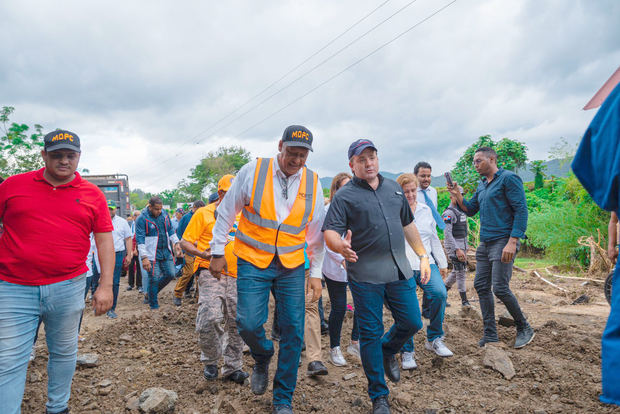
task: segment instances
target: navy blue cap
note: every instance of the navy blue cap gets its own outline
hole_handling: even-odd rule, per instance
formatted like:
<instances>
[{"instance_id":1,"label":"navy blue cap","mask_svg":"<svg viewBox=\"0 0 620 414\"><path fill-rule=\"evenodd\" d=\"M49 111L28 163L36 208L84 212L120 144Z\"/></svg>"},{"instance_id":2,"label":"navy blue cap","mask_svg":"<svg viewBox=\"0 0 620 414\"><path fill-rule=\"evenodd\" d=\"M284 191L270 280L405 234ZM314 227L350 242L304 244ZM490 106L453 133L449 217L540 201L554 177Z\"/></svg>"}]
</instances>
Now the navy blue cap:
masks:
<instances>
[{"instance_id":1,"label":"navy blue cap","mask_svg":"<svg viewBox=\"0 0 620 414\"><path fill-rule=\"evenodd\" d=\"M348 156L349 160L354 156L360 155L366 148L371 148L377 151L377 149L373 143L373 142L367 139L358 139L350 145L348 152Z\"/></svg>"}]
</instances>

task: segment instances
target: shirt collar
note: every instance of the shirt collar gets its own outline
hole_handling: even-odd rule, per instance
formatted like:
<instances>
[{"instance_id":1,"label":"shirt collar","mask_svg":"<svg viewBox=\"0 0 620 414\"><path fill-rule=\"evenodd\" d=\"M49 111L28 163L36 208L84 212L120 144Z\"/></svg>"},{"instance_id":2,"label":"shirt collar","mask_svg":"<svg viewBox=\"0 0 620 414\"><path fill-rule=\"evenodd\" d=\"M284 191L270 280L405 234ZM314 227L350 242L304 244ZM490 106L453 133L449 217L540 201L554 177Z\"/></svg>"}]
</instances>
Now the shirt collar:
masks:
<instances>
[{"instance_id":1,"label":"shirt collar","mask_svg":"<svg viewBox=\"0 0 620 414\"><path fill-rule=\"evenodd\" d=\"M500 176L504 171L504 169L500 167L496 173L494 175L494 179ZM487 177L482 177L481 181L482 180L485 183L487 183Z\"/></svg>"},{"instance_id":2,"label":"shirt collar","mask_svg":"<svg viewBox=\"0 0 620 414\"><path fill-rule=\"evenodd\" d=\"M375 191L367 182L367 181L357 177L357 176L353 175L353 183L363 188L370 190ZM384 180L384 178L379 172L378 176L379 180L379 184L377 187L377 189L381 186Z\"/></svg>"},{"instance_id":3,"label":"shirt collar","mask_svg":"<svg viewBox=\"0 0 620 414\"><path fill-rule=\"evenodd\" d=\"M57 188L68 187L72 187L79 188L82 182L82 178L76 170L74 179L68 183L56 186L54 186L45 179L44 175L45 167L36 171L34 178L35 181L41 181L49 185Z\"/></svg>"}]
</instances>

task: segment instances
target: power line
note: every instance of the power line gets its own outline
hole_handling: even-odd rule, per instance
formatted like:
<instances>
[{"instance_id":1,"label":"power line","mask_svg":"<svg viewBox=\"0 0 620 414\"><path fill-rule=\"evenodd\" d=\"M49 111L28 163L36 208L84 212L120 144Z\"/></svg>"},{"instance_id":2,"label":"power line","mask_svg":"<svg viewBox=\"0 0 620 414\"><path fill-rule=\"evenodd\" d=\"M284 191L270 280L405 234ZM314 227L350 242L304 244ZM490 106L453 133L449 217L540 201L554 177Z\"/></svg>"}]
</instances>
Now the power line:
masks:
<instances>
[{"instance_id":1,"label":"power line","mask_svg":"<svg viewBox=\"0 0 620 414\"><path fill-rule=\"evenodd\" d=\"M351 25L341 33L327 43L322 47L295 66L246 101L224 116L220 118L206 128L206 129L187 140L182 146L192 144L188 141L192 141L214 128L217 125L228 118L263 94L288 76L306 63L326 49L350 31L372 15L391 0L385 0L364 16ZM155 161L157 163L167 161L177 157L182 154L179 152L170 157ZM258 106L254 106L251 110L255 109ZM239 119L239 116L232 121ZM230 123L223 126L227 127ZM246 111L242 116L248 113ZM197 142L194 144L198 144L201 142ZM283 89L278 92L279 94Z\"/></svg>"},{"instance_id":2,"label":"power line","mask_svg":"<svg viewBox=\"0 0 620 414\"><path fill-rule=\"evenodd\" d=\"M286 109L305 97L333 80L360 63L395 41L439 13L455 3L458 0L452 0L452 1L426 17L388 41L378 47L363 57L352 63L343 69L296 98L280 108L261 120L253 124L239 133L233 136L233 138L237 138L259 125Z\"/></svg>"},{"instance_id":3,"label":"power line","mask_svg":"<svg viewBox=\"0 0 620 414\"><path fill-rule=\"evenodd\" d=\"M397 40L417 27L443 11L456 2L458 0L452 0L452 1L443 6L411 26L388 41L382 44L361 58L360 58L349 65L296 98L292 100L277 110L268 115L268 116L253 124L239 133L232 136L232 138L237 138L251 130L299 101L315 91L338 77L347 71L370 57Z\"/></svg>"}]
</instances>

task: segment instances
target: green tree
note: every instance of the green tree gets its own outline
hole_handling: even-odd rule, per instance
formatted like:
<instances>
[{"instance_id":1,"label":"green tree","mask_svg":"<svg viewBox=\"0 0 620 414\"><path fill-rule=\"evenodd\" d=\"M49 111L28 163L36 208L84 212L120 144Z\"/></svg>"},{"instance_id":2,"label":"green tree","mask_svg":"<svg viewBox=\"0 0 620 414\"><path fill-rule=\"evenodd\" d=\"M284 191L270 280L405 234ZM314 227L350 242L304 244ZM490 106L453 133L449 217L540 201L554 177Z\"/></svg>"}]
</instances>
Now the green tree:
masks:
<instances>
[{"instance_id":1,"label":"green tree","mask_svg":"<svg viewBox=\"0 0 620 414\"><path fill-rule=\"evenodd\" d=\"M535 174L535 179L534 181L535 185L535 189L543 188L544 184L544 179L546 175L545 174L547 167L542 160L535 160L530 163L530 171Z\"/></svg>"},{"instance_id":2,"label":"green tree","mask_svg":"<svg viewBox=\"0 0 620 414\"><path fill-rule=\"evenodd\" d=\"M225 174L237 174L241 167L249 162L251 158L250 152L239 146L231 146L227 147L221 147L214 151L209 152L206 157L202 159L198 165L192 169L188 178L179 184L180 194L187 199L199 199L216 189L218 180Z\"/></svg>"},{"instance_id":3,"label":"green tree","mask_svg":"<svg viewBox=\"0 0 620 414\"><path fill-rule=\"evenodd\" d=\"M28 135L30 129L29 125L10 122L10 117L14 111L14 107L4 106L0 112L0 122L2 125L2 132L4 135L0 136L0 175L4 176L17 174L41 168L44 164L39 153L43 146L42 133L42 126L36 123L33 128L35 132Z\"/></svg>"},{"instance_id":4,"label":"green tree","mask_svg":"<svg viewBox=\"0 0 620 414\"><path fill-rule=\"evenodd\" d=\"M452 172L454 178L466 191L470 193L474 191L480 178L473 165L473 158L476 150L481 147L487 146L493 148L498 154L497 165L502 168L516 172L520 168L524 167L527 160L527 147L521 142L507 138L503 138L497 142L492 139L490 135L485 135L478 138L476 142L469 147L457 162Z\"/></svg>"}]
</instances>

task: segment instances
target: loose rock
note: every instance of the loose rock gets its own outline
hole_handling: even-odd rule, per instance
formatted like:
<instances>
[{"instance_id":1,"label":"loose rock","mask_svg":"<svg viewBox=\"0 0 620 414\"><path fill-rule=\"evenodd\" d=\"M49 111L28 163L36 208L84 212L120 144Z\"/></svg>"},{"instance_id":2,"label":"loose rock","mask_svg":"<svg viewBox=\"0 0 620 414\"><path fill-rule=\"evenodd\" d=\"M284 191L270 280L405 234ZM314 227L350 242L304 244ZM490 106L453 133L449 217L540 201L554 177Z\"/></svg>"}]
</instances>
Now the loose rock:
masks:
<instances>
[{"instance_id":1,"label":"loose rock","mask_svg":"<svg viewBox=\"0 0 620 414\"><path fill-rule=\"evenodd\" d=\"M143 391L139 399L139 408L141 412L148 414L162 414L173 413L178 396L174 391L166 390L167 389L152 387L154 388L149 388Z\"/></svg>"},{"instance_id":2,"label":"loose rock","mask_svg":"<svg viewBox=\"0 0 620 414\"><path fill-rule=\"evenodd\" d=\"M134 397L130 397L126 405L126 409L130 411L138 411L140 403L139 402L139 397L137 396L132 396Z\"/></svg>"},{"instance_id":3,"label":"loose rock","mask_svg":"<svg viewBox=\"0 0 620 414\"><path fill-rule=\"evenodd\" d=\"M491 368L501 373L505 378L509 380L513 378L516 374L514 367L510 359L505 351L493 345L487 344L485 347L485 352L483 358L483 365Z\"/></svg>"},{"instance_id":4,"label":"loose rock","mask_svg":"<svg viewBox=\"0 0 620 414\"><path fill-rule=\"evenodd\" d=\"M86 354L82 354L78 355L77 360L76 362L78 366L83 367L93 367L97 366L98 362L98 355L94 353L84 353Z\"/></svg>"},{"instance_id":5,"label":"loose rock","mask_svg":"<svg viewBox=\"0 0 620 414\"><path fill-rule=\"evenodd\" d=\"M347 381L352 379L356 377L357 377L357 373L348 373L343 376L343 380Z\"/></svg>"}]
</instances>

